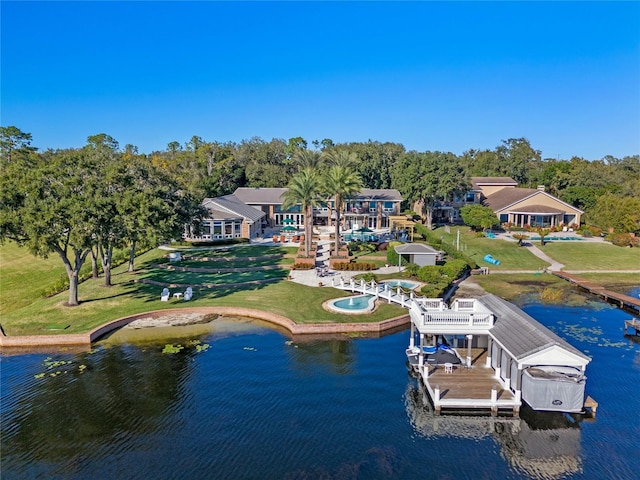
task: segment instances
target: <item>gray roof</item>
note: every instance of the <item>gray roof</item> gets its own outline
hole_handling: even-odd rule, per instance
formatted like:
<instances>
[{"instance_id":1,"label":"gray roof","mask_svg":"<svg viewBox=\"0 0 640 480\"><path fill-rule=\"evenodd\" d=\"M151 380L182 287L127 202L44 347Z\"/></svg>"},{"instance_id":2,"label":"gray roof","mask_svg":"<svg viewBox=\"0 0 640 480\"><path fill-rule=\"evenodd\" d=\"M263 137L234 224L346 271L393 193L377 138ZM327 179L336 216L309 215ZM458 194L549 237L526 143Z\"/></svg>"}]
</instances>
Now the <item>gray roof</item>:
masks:
<instances>
[{"instance_id":1,"label":"gray roof","mask_svg":"<svg viewBox=\"0 0 640 480\"><path fill-rule=\"evenodd\" d=\"M400 254L412 254L416 255L425 254L438 254L442 252L436 250L430 246L425 244L419 243L406 243L408 244L399 245L395 247L395 251Z\"/></svg>"},{"instance_id":2,"label":"gray roof","mask_svg":"<svg viewBox=\"0 0 640 480\"><path fill-rule=\"evenodd\" d=\"M234 194L238 199L246 204L252 204L269 205L267 204L279 205L284 202L283 196L287 189L288 188L262 188L238 187L234 193Z\"/></svg>"},{"instance_id":3,"label":"gray roof","mask_svg":"<svg viewBox=\"0 0 640 480\"><path fill-rule=\"evenodd\" d=\"M494 313L496 320L490 332L493 337L512 353L515 359L520 360L538 352L554 346L560 347L567 351L572 353L589 362L591 358L581 352L543 325L514 305L492 294L488 294L477 299Z\"/></svg>"},{"instance_id":4,"label":"gray roof","mask_svg":"<svg viewBox=\"0 0 640 480\"><path fill-rule=\"evenodd\" d=\"M285 188L262 188L238 187L234 193L236 197L246 204L261 205L281 205L284 201L283 195L289 189ZM363 201L367 200L376 201L402 201L402 197L398 190L394 189L367 189L365 188L355 195L349 198Z\"/></svg>"},{"instance_id":5,"label":"gray roof","mask_svg":"<svg viewBox=\"0 0 640 480\"><path fill-rule=\"evenodd\" d=\"M477 189L481 184L486 186L491 185L506 185L517 186L517 181L510 177L471 177L471 183L473 187Z\"/></svg>"},{"instance_id":6,"label":"gray roof","mask_svg":"<svg viewBox=\"0 0 640 480\"><path fill-rule=\"evenodd\" d=\"M234 195L227 195L222 197L210 198L205 198L202 204L209 212L212 218L229 218L229 214L235 215L256 222L266 215L263 211L251 206L247 205Z\"/></svg>"}]
</instances>

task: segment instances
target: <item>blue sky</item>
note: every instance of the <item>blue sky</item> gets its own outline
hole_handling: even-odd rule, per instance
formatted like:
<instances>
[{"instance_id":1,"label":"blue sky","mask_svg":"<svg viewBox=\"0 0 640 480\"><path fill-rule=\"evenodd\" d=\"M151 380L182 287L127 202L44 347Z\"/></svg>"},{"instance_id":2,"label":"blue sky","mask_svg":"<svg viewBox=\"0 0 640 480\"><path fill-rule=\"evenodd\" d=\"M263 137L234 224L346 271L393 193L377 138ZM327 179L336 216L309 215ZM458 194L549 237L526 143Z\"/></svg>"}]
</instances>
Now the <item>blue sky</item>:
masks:
<instances>
[{"instance_id":1,"label":"blue sky","mask_svg":"<svg viewBox=\"0 0 640 480\"><path fill-rule=\"evenodd\" d=\"M236 141L256 136L266 139L302 136L309 142L329 137L335 142L378 140L402 143L407 149L449 151L458 154L470 149L495 148L503 139L525 137L546 157L599 159L608 154L619 157L640 153L640 2L441 2L57 2L1 2L1 125L13 125L33 135L33 144L41 149L83 146L89 135L105 132L124 144L136 144L142 153L165 149L170 141L186 142L195 134L208 141Z\"/></svg>"}]
</instances>

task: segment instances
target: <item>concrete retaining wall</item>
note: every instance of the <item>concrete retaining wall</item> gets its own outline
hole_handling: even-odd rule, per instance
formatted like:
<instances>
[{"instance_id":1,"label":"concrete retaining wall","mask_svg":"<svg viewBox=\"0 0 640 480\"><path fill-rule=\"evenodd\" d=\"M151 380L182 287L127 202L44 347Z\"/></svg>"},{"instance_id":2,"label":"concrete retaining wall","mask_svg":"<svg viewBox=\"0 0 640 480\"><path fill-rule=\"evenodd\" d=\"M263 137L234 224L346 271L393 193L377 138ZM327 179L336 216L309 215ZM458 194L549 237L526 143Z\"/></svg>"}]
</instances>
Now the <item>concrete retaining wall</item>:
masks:
<instances>
[{"instance_id":1,"label":"concrete retaining wall","mask_svg":"<svg viewBox=\"0 0 640 480\"><path fill-rule=\"evenodd\" d=\"M205 315L210 314L215 314L227 316L238 316L262 320L286 329L294 335L378 333L399 328L409 324L410 320L409 314L375 323L335 323L313 324L298 324L283 316L254 309L239 307L194 307L186 308L152 311L121 318L107 323L94 329L88 333L82 334L41 335L25 336L10 336L0 335L0 349L7 348L23 348L28 347L88 345L102 336L112 331L120 328L138 319L150 317L155 318L169 315L173 313L178 314L196 313Z\"/></svg>"}]
</instances>

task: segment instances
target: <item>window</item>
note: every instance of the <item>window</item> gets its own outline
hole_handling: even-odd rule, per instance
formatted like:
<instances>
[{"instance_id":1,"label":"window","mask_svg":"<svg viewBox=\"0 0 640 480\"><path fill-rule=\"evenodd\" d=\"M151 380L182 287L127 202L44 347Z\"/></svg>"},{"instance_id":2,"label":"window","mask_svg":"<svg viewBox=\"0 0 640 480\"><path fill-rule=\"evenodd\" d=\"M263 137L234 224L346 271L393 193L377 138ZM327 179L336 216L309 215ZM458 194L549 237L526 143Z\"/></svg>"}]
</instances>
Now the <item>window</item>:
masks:
<instances>
[{"instance_id":1,"label":"window","mask_svg":"<svg viewBox=\"0 0 640 480\"><path fill-rule=\"evenodd\" d=\"M475 201L475 193L473 192L469 192L466 194L465 201L468 203L474 203Z\"/></svg>"}]
</instances>

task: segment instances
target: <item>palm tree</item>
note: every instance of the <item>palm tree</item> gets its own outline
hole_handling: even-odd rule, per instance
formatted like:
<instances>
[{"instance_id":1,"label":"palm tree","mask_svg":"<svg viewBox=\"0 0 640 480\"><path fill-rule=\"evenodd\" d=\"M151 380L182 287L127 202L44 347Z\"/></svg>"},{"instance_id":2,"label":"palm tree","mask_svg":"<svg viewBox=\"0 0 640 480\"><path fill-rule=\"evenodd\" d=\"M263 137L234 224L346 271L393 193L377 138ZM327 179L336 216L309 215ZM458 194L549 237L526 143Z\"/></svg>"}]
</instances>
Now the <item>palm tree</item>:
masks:
<instances>
[{"instance_id":1,"label":"palm tree","mask_svg":"<svg viewBox=\"0 0 640 480\"><path fill-rule=\"evenodd\" d=\"M355 172L346 164L333 164L327 171L324 176L324 190L329 194L334 196L336 217L335 226L335 248L334 255L338 256L340 244L340 217L343 205L344 199L360 191L362 187L362 183L359 174ZM348 154L347 156L354 155L352 154Z\"/></svg>"},{"instance_id":2,"label":"palm tree","mask_svg":"<svg viewBox=\"0 0 640 480\"><path fill-rule=\"evenodd\" d=\"M321 188L320 177L317 171L309 168L306 168L295 174L291 179L288 185L288 189L283 196L284 201L281 209L286 210L298 204L301 204L304 215L305 243L305 256L309 256L312 241L313 207L319 204L320 200L320 190Z\"/></svg>"},{"instance_id":3,"label":"palm tree","mask_svg":"<svg viewBox=\"0 0 640 480\"><path fill-rule=\"evenodd\" d=\"M299 170L309 169L314 170L318 170L321 165L323 161L323 158L319 152L311 150L299 150L294 154L293 159Z\"/></svg>"}]
</instances>

